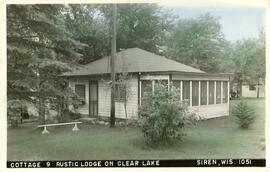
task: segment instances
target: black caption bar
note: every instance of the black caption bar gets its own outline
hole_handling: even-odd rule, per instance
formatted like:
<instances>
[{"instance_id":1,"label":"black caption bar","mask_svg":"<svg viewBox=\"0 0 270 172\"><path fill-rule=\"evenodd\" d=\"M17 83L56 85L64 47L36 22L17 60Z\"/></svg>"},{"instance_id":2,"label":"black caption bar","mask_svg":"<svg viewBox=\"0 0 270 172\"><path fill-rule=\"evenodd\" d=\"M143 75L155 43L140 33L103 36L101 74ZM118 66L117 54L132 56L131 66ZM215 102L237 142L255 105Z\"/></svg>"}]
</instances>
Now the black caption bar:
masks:
<instances>
[{"instance_id":1,"label":"black caption bar","mask_svg":"<svg viewBox=\"0 0 270 172\"><path fill-rule=\"evenodd\" d=\"M95 167L93 168L106 167L266 167L266 159L198 159L196 160L192 160L94 160L72 161L7 161L7 168L88 168Z\"/></svg>"}]
</instances>

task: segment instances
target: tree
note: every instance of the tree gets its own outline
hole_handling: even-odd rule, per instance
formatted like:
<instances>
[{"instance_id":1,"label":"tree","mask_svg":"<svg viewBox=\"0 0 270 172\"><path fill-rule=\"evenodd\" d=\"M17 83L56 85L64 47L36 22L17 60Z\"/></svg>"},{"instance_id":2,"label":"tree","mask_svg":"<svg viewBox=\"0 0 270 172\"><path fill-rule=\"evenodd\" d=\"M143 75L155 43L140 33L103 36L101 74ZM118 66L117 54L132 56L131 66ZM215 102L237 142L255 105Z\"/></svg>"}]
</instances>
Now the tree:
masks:
<instances>
[{"instance_id":1,"label":"tree","mask_svg":"<svg viewBox=\"0 0 270 172\"><path fill-rule=\"evenodd\" d=\"M62 11L64 7L63 5L7 5L7 12L7 71L8 79L7 83L8 89L8 100L12 100L29 101L38 105L40 119L40 123L45 123L45 116L44 101L53 97L68 99L66 95L70 95L71 91L68 89L64 78L59 78L59 74L70 69L76 65L81 55L76 50L80 49L85 45L71 38L70 34L66 29L65 24L63 21L63 15Z\"/></svg>"},{"instance_id":2,"label":"tree","mask_svg":"<svg viewBox=\"0 0 270 172\"><path fill-rule=\"evenodd\" d=\"M265 77L265 48L264 39L259 39L255 38L253 39L246 39L240 40L230 45L227 50L226 57L224 57L224 62L228 62L227 63L223 63L223 67L222 68L234 74L233 77L234 81L239 84L240 95L241 93L242 85L243 81L251 84L255 84L258 86ZM258 95L259 93L259 88L258 90Z\"/></svg>"},{"instance_id":3,"label":"tree","mask_svg":"<svg viewBox=\"0 0 270 172\"><path fill-rule=\"evenodd\" d=\"M110 51L110 26L105 15L101 12L100 8L105 5L91 4L72 4L67 6L64 10L65 10L65 24L67 29L71 34L73 39L77 40L83 43L89 45L78 51L82 54L82 56L79 62L81 64L86 64L92 61L103 57L109 55Z\"/></svg>"},{"instance_id":4,"label":"tree","mask_svg":"<svg viewBox=\"0 0 270 172\"><path fill-rule=\"evenodd\" d=\"M168 48L166 52L167 56L178 61L192 66L208 72L215 72L220 69L218 69L218 60L222 55L225 42L223 33L221 31L221 26L218 20L218 18L214 17L209 14L204 14L197 18L185 19L180 19L171 34L167 44Z\"/></svg>"},{"instance_id":5,"label":"tree","mask_svg":"<svg viewBox=\"0 0 270 172\"><path fill-rule=\"evenodd\" d=\"M238 125L239 125L239 128L245 129L250 127L250 125L254 123L256 117L254 111L246 102L242 101L240 101L240 103L234 106L232 110L232 113L234 116Z\"/></svg>"}]
</instances>

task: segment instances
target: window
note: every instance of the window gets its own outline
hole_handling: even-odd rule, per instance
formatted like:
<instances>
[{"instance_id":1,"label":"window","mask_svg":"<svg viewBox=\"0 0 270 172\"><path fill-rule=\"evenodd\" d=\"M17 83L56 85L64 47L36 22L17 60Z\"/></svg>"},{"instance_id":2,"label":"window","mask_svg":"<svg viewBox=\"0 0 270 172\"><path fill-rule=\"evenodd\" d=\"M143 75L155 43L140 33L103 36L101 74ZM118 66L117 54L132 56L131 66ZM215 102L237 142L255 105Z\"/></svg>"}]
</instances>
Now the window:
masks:
<instances>
[{"instance_id":1,"label":"window","mask_svg":"<svg viewBox=\"0 0 270 172\"><path fill-rule=\"evenodd\" d=\"M229 82L225 81L223 83L223 103L227 103L228 101L228 83Z\"/></svg>"},{"instance_id":2,"label":"window","mask_svg":"<svg viewBox=\"0 0 270 172\"><path fill-rule=\"evenodd\" d=\"M192 106L198 106L199 104L198 105L199 101L198 103L199 99L199 81L192 81Z\"/></svg>"},{"instance_id":3,"label":"window","mask_svg":"<svg viewBox=\"0 0 270 172\"><path fill-rule=\"evenodd\" d=\"M249 86L249 90L252 91L256 90L256 88L254 84L250 84Z\"/></svg>"},{"instance_id":4,"label":"window","mask_svg":"<svg viewBox=\"0 0 270 172\"><path fill-rule=\"evenodd\" d=\"M143 105L143 100L147 95L152 94L152 81L148 80L142 80L141 83L141 97L142 103Z\"/></svg>"},{"instance_id":5,"label":"window","mask_svg":"<svg viewBox=\"0 0 270 172\"><path fill-rule=\"evenodd\" d=\"M176 89L172 91L175 91L178 95L177 96L179 101L181 98L181 93L180 82L182 81L175 81L177 80L173 81L173 85L172 83L173 87L173 89Z\"/></svg>"},{"instance_id":6,"label":"window","mask_svg":"<svg viewBox=\"0 0 270 172\"><path fill-rule=\"evenodd\" d=\"M76 84L75 87L75 93L83 100L85 100L85 85L83 84Z\"/></svg>"},{"instance_id":7,"label":"window","mask_svg":"<svg viewBox=\"0 0 270 172\"><path fill-rule=\"evenodd\" d=\"M214 86L214 81L209 81L209 104L214 104L214 91L215 93Z\"/></svg>"},{"instance_id":8,"label":"window","mask_svg":"<svg viewBox=\"0 0 270 172\"><path fill-rule=\"evenodd\" d=\"M206 105L207 103L207 81L201 81L201 98L200 96L201 100L199 101L201 101L201 105Z\"/></svg>"},{"instance_id":9,"label":"window","mask_svg":"<svg viewBox=\"0 0 270 172\"><path fill-rule=\"evenodd\" d=\"M168 89L168 80L154 80L154 84L159 83Z\"/></svg>"},{"instance_id":10,"label":"window","mask_svg":"<svg viewBox=\"0 0 270 172\"><path fill-rule=\"evenodd\" d=\"M183 81L183 101L187 102L187 105L190 105L190 81Z\"/></svg>"},{"instance_id":11,"label":"window","mask_svg":"<svg viewBox=\"0 0 270 172\"><path fill-rule=\"evenodd\" d=\"M216 81L216 104L221 104L221 81Z\"/></svg>"},{"instance_id":12,"label":"window","mask_svg":"<svg viewBox=\"0 0 270 172\"><path fill-rule=\"evenodd\" d=\"M122 102L126 101L126 89L125 85L121 84L116 84L115 87L115 101Z\"/></svg>"}]
</instances>

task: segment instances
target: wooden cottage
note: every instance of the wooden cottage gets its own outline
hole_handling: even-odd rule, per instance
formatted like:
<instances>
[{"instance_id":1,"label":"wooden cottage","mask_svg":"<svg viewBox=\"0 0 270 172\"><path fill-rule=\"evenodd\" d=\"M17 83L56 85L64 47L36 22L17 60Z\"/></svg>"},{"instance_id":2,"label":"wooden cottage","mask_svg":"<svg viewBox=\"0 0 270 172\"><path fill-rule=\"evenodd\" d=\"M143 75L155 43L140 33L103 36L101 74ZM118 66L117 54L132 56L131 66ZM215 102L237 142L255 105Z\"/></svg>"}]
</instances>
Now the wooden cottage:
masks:
<instances>
[{"instance_id":1,"label":"wooden cottage","mask_svg":"<svg viewBox=\"0 0 270 172\"><path fill-rule=\"evenodd\" d=\"M180 95L180 99L188 102L190 110L195 111L204 118L212 118L222 116L229 115L229 76L224 74L211 74L180 63L152 53L138 48L130 48L117 53L115 63L116 73L128 72L131 76L128 81L131 92L127 101L127 110L128 118L137 118L137 113L143 97L145 90L154 90L156 81L160 81L168 85L172 84L179 89ZM78 110L82 115L94 117L97 116L106 117L110 117L110 101L111 91L108 85L110 81L110 57L104 57L104 58L94 61L78 69L62 74L68 78L70 87L86 102L80 106ZM115 106L116 118L125 118L125 113L122 99L123 101L125 94L116 86L116 91Z\"/></svg>"}]
</instances>

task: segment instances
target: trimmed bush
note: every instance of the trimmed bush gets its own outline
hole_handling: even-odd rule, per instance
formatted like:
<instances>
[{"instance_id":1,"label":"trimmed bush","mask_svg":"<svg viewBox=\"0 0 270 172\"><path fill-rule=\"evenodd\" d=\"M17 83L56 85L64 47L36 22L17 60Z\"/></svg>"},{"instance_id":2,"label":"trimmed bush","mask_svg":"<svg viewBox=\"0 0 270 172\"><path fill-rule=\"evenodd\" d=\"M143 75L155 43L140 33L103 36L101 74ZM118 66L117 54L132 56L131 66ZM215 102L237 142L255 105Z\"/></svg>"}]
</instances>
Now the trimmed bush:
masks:
<instances>
[{"instance_id":1,"label":"trimmed bush","mask_svg":"<svg viewBox=\"0 0 270 172\"><path fill-rule=\"evenodd\" d=\"M168 91L168 88L160 83L155 84L155 90L153 94L146 95L145 99L143 100L144 104L140 107L139 114L139 124L141 128L142 132L147 144L152 146L165 144L170 143L174 141L182 140L183 136L185 136L183 129L186 124L194 124L196 120L195 115L188 112L186 106L178 100L178 96L176 92L172 91L176 89L171 89L171 91Z\"/></svg>"},{"instance_id":2,"label":"trimmed bush","mask_svg":"<svg viewBox=\"0 0 270 172\"><path fill-rule=\"evenodd\" d=\"M251 127L249 126L255 122L255 116L256 118L254 111L246 102L242 101L240 101L240 103L234 106L232 110L232 114L235 118L237 123L239 126L239 128L245 129Z\"/></svg>"}]
</instances>

